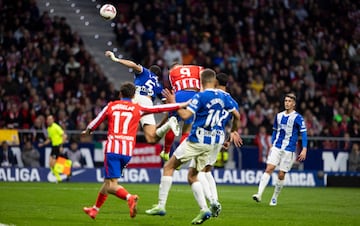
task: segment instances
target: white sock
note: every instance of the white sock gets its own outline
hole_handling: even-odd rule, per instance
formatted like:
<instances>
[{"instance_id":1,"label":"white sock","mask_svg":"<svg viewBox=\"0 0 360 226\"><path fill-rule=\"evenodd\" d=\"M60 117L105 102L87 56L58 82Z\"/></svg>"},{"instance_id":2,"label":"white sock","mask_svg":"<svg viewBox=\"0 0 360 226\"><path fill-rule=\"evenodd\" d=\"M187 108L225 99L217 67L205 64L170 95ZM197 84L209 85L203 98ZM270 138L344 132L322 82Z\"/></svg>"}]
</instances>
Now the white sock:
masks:
<instances>
[{"instance_id":1,"label":"white sock","mask_svg":"<svg viewBox=\"0 0 360 226\"><path fill-rule=\"evenodd\" d=\"M278 195L279 195L284 185L284 180L280 180L278 179L275 185L274 192L272 197L277 199Z\"/></svg>"},{"instance_id":2,"label":"white sock","mask_svg":"<svg viewBox=\"0 0 360 226\"><path fill-rule=\"evenodd\" d=\"M214 178L211 172L205 172L205 176L208 182L209 186L212 196L215 201L218 201L218 195L216 183Z\"/></svg>"},{"instance_id":3,"label":"white sock","mask_svg":"<svg viewBox=\"0 0 360 226\"><path fill-rule=\"evenodd\" d=\"M172 183L172 177L170 176L163 176L162 175L161 180L159 187L159 193L158 206L165 209L166 204L169 191L171 187Z\"/></svg>"},{"instance_id":4,"label":"white sock","mask_svg":"<svg viewBox=\"0 0 360 226\"><path fill-rule=\"evenodd\" d=\"M169 120L160 127L156 129L156 135L161 138L164 137L165 134L171 129Z\"/></svg>"},{"instance_id":5,"label":"white sock","mask_svg":"<svg viewBox=\"0 0 360 226\"><path fill-rule=\"evenodd\" d=\"M199 172L197 177L201 184L203 188L203 190L205 197L210 201L208 202L213 203L214 201L214 199L211 192L210 188L210 184L209 184L207 179L206 177L206 173L204 172Z\"/></svg>"},{"instance_id":6,"label":"white sock","mask_svg":"<svg viewBox=\"0 0 360 226\"><path fill-rule=\"evenodd\" d=\"M205 197L203 190L203 188L200 182L199 181L195 181L191 186L195 199L197 202L201 210L206 210L208 209Z\"/></svg>"},{"instance_id":7,"label":"white sock","mask_svg":"<svg viewBox=\"0 0 360 226\"><path fill-rule=\"evenodd\" d=\"M261 178L258 188L258 195L261 197L270 179L270 174L269 174L265 172L264 172Z\"/></svg>"}]
</instances>

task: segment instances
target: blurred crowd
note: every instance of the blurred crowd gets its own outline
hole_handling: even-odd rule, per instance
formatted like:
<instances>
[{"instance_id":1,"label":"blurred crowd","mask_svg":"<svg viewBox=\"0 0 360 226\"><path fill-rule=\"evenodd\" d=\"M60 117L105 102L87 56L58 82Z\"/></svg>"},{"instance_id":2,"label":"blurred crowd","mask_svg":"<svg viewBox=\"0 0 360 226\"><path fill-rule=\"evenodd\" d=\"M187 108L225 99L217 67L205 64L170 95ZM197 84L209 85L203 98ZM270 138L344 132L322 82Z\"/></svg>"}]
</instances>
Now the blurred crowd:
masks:
<instances>
[{"instance_id":1,"label":"blurred crowd","mask_svg":"<svg viewBox=\"0 0 360 226\"><path fill-rule=\"evenodd\" d=\"M167 73L169 66L175 61L185 64L196 64L230 74L228 90L239 103L242 118L241 135L256 135L261 125L270 133L275 114L282 109L282 98L285 93L293 91L297 94L297 109L305 118L309 136L360 138L360 106L360 3L348 0L246 0L242 1L226 0L160 0L138 1L112 1L119 8L114 29L117 40L129 58L147 67L155 63L163 68L162 82L169 88ZM48 12L40 12L34 0L4 0L0 6L0 121L0 128L12 128L42 130L46 128L44 117L49 114L53 114L60 125L66 130L82 130L109 100L117 99L118 91L108 81L100 67L86 49L82 40L78 33L73 31L64 17L50 16ZM324 142L310 141L310 147L335 148L351 149L350 143L328 140ZM41 134L35 134L28 137L35 142L43 138Z\"/></svg>"},{"instance_id":2,"label":"blurred crowd","mask_svg":"<svg viewBox=\"0 0 360 226\"><path fill-rule=\"evenodd\" d=\"M217 71L226 72L232 77L227 89L239 103L242 117L241 134L257 134L261 125L270 133L275 113L282 109L283 95L291 90L297 94L297 109L305 118L309 136L338 137L360 137L359 125L360 119L360 85L359 81L360 69L360 3L347 0L277 0L211 1L191 0L155 1L128 1L117 5L120 12L115 31L117 39L131 57L147 66L154 64L163 66L163 82L167 86L167 69L175 60L184 64L195 64L213 68ZM329 140L324 142L310 141L310 147L320 147L329 149L342 148L350 151L349 143Z\"/></svg>"},{"instance_id":3,"label":"blurred crowd","mask_svg":"<svg viewBox=\"0 0 360 226\"><path fill-rule=\"evenodd\" d=\"M51 17L47 11L41 13L35 0L24 1L20 0L7 0L0 3L0 15L1 19L0 28L0 128L10 128L35 130L27 138L35 142L42 142L46 131L45 118L48 114L53 114L59 124L66 130L83 130L86 125L101 109L109 101L118 97L118 92L108 81L100 67L86 49L82 40L78 33L73 31L66 18L55 16Z\"/></svg>"}]
</instances>

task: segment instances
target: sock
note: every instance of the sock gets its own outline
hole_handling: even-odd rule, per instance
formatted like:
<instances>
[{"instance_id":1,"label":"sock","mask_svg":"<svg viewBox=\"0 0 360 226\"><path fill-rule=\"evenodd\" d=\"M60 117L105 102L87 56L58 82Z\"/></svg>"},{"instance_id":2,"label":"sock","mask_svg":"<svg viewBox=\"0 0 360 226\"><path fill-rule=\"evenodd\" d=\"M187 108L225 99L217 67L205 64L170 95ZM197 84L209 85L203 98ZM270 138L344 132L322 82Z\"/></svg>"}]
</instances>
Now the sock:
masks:
<instances>
[{"instance_id":1,"label":"sock","mask_svg":"<svg viewBox=\"0 0 360 226\"><path fill-rule=\"evenodd\" d=\"M213 203L214 201L214 199L211 192L210 187L210 186L207 179L205 174L207 173L203 172L199 172L197 177L203 188L204 196L205 194L206 199L208 199L210 203Z\"/></svg>"},{"instance_id":2,"label":"sock","mask_svg":"<svg viewBox=\"0 0 360 226\"><path fill-rule=\"evenodd\" d=\"M215 201L218 201L218 195L216 183L214 178L211 172L205 172L205 176L208 182L210 191L212 196Z\"/></svg>"},{"instance_id":3,"label":"sock","mask_svg":"<svg viewBox=\"0 0 360 226\"><path fill-rule=\"evenodd\" d=\"M165 153L170 153L171 148L173 143L175 139L175 135L172 130L170 130L166 133L164 143L164 149Z\"/></svg>"},{"instance_id":4,"label":"sock","mask_svg":"<svg viewBox=\"0 0 360 226\"><path fill-rule=\"evenodd\" d=\"M277 198L279 195L284 185L284 180L280 180L278 179L275 185L274 192L272 197L277 199Z\"/></svg>"},{"instance_id":5,"label":"sock","mask_svg":"<svg viewBox=\"0 0 360 226\"><path fill-rule=\"evenodd\" d=\"M182 141L184 141L189 135L189 133L183 133L180 139L180 143L182 143Z\"/></svg>"},{"instance_id":6,"label":"sock","mask_svg":"<svg viewBox=\"0 0 360 226\"><path fill-rule=\"evenodd\" d=\"M258 189L258 195L261 197L264 191L264 190L268 183L270 179L270 174L264 172L264 173L261 178Z\"/></svg>"},{"instance_id":7,"label":"sock","mask_svg":"<svg viewBox=\"0 0 360 226\"><path fill-rule=\"evenodd\" d=\"M56 171L54 167L50 168L50 169L56 178L59 183L61 180L62 180L60 176L59 172Z\"/></svg>"},{"instance_id":8,"label":"sock","mask_svg":"<svg viewBox=\"0 0 360 226\"><path fill-rule=\"evenodd\" d=\"M200 182L199 181L195 181L191 186L195 199L197 202L201 210L207 210L208 208L206 203L205 194L204 196L203 188Z\"/></svg>"},{"instance_id":9,"label":"sock","mask_svg":"<svg viewBox=\"0 0 360 226\"><path fill-rule=\"evenodd\" d=\"M156 135L161 138L164 137L165 134L169 132L168 131L172 128L170 126L170 122L169 120L160 127L156 129Z\"/></svg>"},{"instance_id":10,"label":"sock","mask_svg":"<svg viewBox=\"0 0 360 226\"><path fill-rule=\"evenodd\" d=\"M98 195L95 205L95 209L96 207L98 211L99 210L106 200L108 196L108 195L100 193L98 193Z\"/></svg>"},{"instance_id":11,"label":"sock","mask_svg":"<svg viewBox=\"0 0 360 226\"><path fill-rule=\"evenodd\" d=\"M127 200L127 197L129 193L124 187L122 187L118 189L115 194L118 198L125 200Z\"/></svg>"},{"instance_id":12,"label":"sock","mask_svg":"<svg viewBox=\"0 0 360 226\"><path fill-rule=\"evenodd\" d=\"M159 195L158 206L161 208L165 209L166 204L169 191L171 187L172 183L172 177L170 176L163 176L162 175L161 180L159 187Z\"/></svg>"}]
</instances>

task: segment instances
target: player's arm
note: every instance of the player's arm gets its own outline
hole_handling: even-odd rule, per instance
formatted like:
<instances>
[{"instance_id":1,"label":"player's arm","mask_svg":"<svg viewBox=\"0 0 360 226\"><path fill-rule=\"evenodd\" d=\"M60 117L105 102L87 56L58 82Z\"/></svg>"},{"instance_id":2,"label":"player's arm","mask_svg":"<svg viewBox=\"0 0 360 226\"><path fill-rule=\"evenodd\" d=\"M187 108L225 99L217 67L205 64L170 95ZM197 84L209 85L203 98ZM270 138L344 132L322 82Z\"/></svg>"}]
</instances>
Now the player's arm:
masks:
<instances>
[{"instance_id":1,"label":"player's arm","mask_svg":"<svg viewBox=\"0 0 360 226\"><path fill-rule=\"evenodd\" d=\"M137 73L141 73L142 71L142 66L132 61L128 60L122 59L115 57L114 53L110 51L106 51L105 54L105 56L109 57L112 61L119 63L125 66L134 70L136 74Z\"/></svg>"},{"instance_id":2,"label":"player's arm","mask_svg":"<svg viewBox=\"0 0 360 226\"><path fill-rule=\"evenodd\" d=\"M304 161L306 159L307 151L307 132L306 128L305 123L301 117L301 119L299 125L301 137L302 137L302 150L299 155L298 158L299 161Z\"/></svg>"},{"instance_id":3,"label":"player's arm","mask_svg":"<svg viewBox=\"0 0 360 226\"><path fill-rule=\"evenodd\" d=\"M51 141L49 137L47 137L45 141L41 143L38 144L39 147L42 147L48 145Z\"/></svg>"},{"instance_id":4,"label":"player's arm","mask_svg":"<svg viewBox=\"0 0 360 226\"><path fill-rule=\"evenodd\" d=\"M86 129L81 132L81 135L89 135L94 130L104 121L107 116L107 114L106 114L109 107L109 105L106 105L102 110L97 116L97 117L90 122L87 126Z\"/></svg>"},{"instance_id":5,"label":"player's arm","mask_svg":"<svg viewBox=\"0 0 360 226\"><path fill-rule=\"evenodd\" d=\"M187 106L189 104L186 102L181 102L183 103L178 103L164 104L153 106L145 106L139 105L142 113L142 115L153 113L160 113L165 112L174 111L178 110Z\"/></svg>"},{"instance_id":6,"label":"player's arm","mask_svg":"<svg viewBox=\"0 0 360 226\"><path fill-rule=\"evenodd\" d=\"M230 139L234 144L237 147L239 147L243 145L243 141L241 137L240 136L237 131L238 131L240 123L240 113L236 110L234 108L234 110L230 112L232 113L233 117L231 130Z\"/></svg>"}]
</instances>

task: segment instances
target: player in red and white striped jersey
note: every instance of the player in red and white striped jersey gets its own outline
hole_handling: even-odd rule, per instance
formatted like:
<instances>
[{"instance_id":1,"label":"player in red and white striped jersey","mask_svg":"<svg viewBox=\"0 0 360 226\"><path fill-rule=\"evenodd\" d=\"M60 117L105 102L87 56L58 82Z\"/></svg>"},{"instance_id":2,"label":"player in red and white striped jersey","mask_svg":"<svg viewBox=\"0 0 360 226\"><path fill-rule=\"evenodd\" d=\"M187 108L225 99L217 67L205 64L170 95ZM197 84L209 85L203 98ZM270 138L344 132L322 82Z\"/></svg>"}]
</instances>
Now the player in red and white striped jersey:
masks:
<instances>
[{"instance_id":1,"label":"player in red and white striped jersey","mask_svg":"<svg viewBox=\"0 0 360 226\"><path fill-rule=\"evenodd\" d=\"M200 91L200 74L203 69L205 69L201 66L193 65L187 65L173 64L169 72L169 80L173 90L175 93L175 99L177 103L185 102L191 99L196 93ZM169 130L165 137L164 144L164 149L161 153L160 156L165 160L169 159L169 154L170 150L175 138L175 134L170 130ZM182 129L182 135L180 141L180 143L187 138L191 128L191 124L194 118L192 117L184 121ZM183 120L179 117L178 117L176 112L172 113L169 115L176 115L178 120Z\"/></svg>"},{"instance_id":2,"label":"player in red and white striped jersey","mask_svg":"<svg viewBox=\"0 0 360 226\"><path fill-rule=\"evenodd\" d=\"M135 217L136 213L136 208L138 196L136 195L132 195L123 187L118 184L118 179L122 174L122 170L130 160L135 146L137 130L141 117L149 113L159 113L167 111L173 111L186 106L186 103L169 104L154 106L142 106L131 101L135 94L136 87L131 83L124 83L120 89L121 99L116 101L110 102L105 106L95 119L93 119L82 133L84 135L90 134L94 130L105 120L108 119L108 136L104 150L104 182L101 188L94 206L92 207L84 207L84 212L94 219L96 216L100 208L107 198L108 194L112 194L123 200L127 200L128 202L131 217ZM170 123L166 123L155 131L159 140L170 128Z\"/></svg>"}]
</instances>

